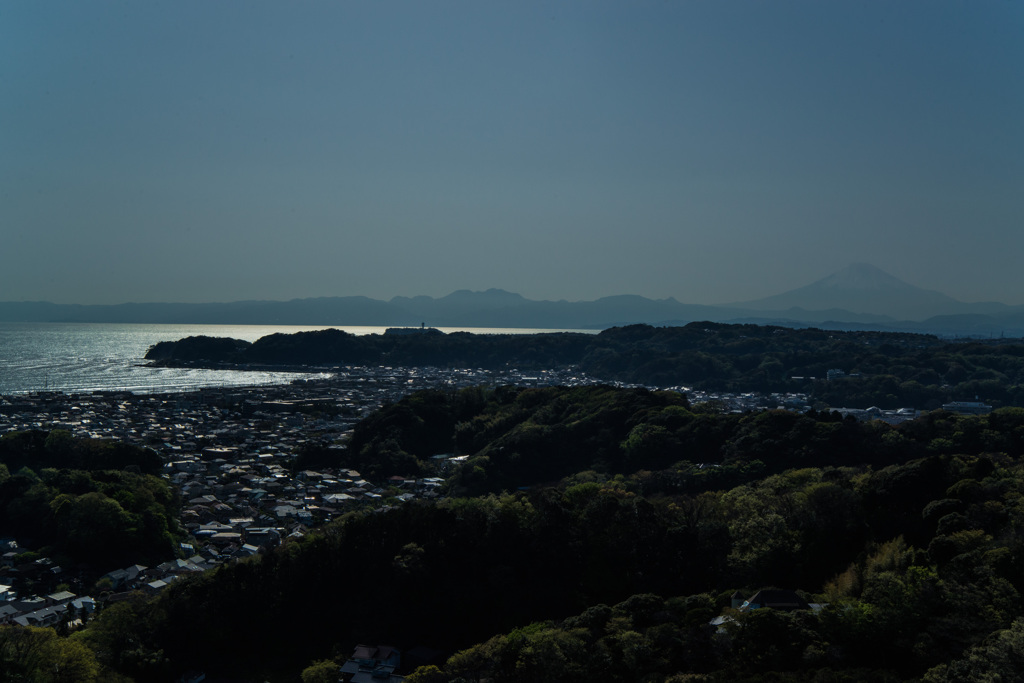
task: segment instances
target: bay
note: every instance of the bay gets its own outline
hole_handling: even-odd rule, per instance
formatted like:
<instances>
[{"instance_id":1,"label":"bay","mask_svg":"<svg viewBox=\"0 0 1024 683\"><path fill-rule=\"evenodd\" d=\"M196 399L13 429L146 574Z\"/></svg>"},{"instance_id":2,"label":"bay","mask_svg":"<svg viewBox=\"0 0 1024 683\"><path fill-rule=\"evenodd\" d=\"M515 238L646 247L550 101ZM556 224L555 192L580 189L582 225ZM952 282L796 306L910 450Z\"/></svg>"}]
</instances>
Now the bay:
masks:
<instances>
[{"instance_id":1,"label":"bay","mask_svg":"<svg viewBox=\"0 0 1024 683\"><path fill-rule=\"evenodd\" d=\"M284 384L294 380L327 377L329 374L261 371L217 370L194 368L157 368L147 366L144 357L149 347L161 341L174 341L190 336L230 337L251 342L269 334L329 329L324 326L242 325L117 324L102 323L0 323L0 396L45 391L83 393L97 391L126 391L134 393L154 393L187 391L208 387ZM465 331L480 334L523 334L568 331L594 333L594 330L554 330L507 328L439 328L445 332ZM354 334L383 334L385 327L333 326Z\"/></svg>"}]
</instances>

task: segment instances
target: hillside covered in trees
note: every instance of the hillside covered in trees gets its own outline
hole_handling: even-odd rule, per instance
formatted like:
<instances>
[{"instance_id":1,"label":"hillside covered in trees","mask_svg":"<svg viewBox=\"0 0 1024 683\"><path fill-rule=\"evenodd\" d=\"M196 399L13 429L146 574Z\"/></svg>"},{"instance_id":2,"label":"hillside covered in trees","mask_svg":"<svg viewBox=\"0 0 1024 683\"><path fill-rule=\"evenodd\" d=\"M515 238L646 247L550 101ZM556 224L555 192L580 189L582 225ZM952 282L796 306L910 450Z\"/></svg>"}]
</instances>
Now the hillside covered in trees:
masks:
<instances>
[{"instance_id":1,"label":"hillside covered in trees","mask_svg":"<svg viewBox=\"0 0 1024 683\"><path fill-rule=\"evenodd\" d=\"M182 533L177 522L180 504L174 488L158 476L162 461L154 451L116 441L75 438L67 430L12 432L0 437L0 537L16 538L25 547L39 549L43 554L54 558L74 576L93 578L108 571L137 562L156 564L173 558Z\"/></svg>"},{"instance_id":2,"label":"hillside covered in trees","mask_svg":"<svg viewBox=\"0 0 1024 683\"><path fill-rule=\"evenodd\" d=\"M449 498L350 514L332 525L249 560L175 582L157 598L122 602L109 608L73 639L90 647L99 665L141 681L171 680L187 668L227 677L279 681L310 680L362 642L434 647L447 655L409 676L413 683L451 681L913 680L948 681L1018 670L1024 659L1020 594L1024 586L1024 410L1010 407L972 418L939 411L897 426L859 422L827 413L800 415L777 410L736 416L702 412L676 393L591 387L583 389L476 389L416 394L383 409L361 425L340 458L365 465L380 460L382 475L422 465L431 452L460 452L470 457L448 476ZM796 590L808 601L827 605L821 610L731 612L730 595L771 587ZM719 627L709 623L720 614L732 617Z\"/></svg>"},{"instance_id":3,"label":"hillside covered in trees","mask_svg":"<svg viewBox=\"0 0 1024 683\"><path fill-rule=\"evenodd\" d=\"M415 334L359 336L337 330L270 335L252 343L232 339L196 337L154 345L145 357L152 362L165 365L302 366L387 365L534 369L575 366L594 378L655 387L684 386L703 391L804 392L817 402L828 406L935 409L952 400L980 400L995 406L1024 405L1024 344L1019 340L945 341L931 335L859 331L847 332L765 326L692 323L682 327L633 326L608 329L596 335L569 333L521 335L480 335L431 331ZM829 369L841 369L847 376L830 382L825 379Z\"/></svg>"}]
</instances>

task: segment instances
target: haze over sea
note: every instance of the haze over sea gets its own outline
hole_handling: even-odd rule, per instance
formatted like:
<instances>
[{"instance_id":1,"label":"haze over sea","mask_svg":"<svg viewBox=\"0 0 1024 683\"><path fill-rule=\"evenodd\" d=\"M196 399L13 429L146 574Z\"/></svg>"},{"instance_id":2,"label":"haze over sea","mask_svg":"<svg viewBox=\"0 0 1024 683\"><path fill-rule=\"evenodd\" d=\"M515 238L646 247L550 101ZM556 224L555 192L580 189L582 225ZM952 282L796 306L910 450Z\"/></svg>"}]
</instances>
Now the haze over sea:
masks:
<instances>
[{"instance_id":1,"label":"haze over sea","mask_svg":"<svg viewBox=\"0 0 1024 683\"><path fill-rule=\"evenodd\" d=\"M331 373L310 373L149 367L143 357L149 347L161 341L174 341L190 336L230 337L251 342L269 334L329 329L324 326L210 325L115 324L88 323L0 323L0 396L49 390L67 393L81 393L95 391L127 391L135 393L181 392L207 387L283 384L296 379L327 378ZM445 332L464 331L478 333L530 333L555 332L560 330L472 328L438 328ZM333 326L354 334L383 334L385 327Z\"/></svg>"}]
</instances>

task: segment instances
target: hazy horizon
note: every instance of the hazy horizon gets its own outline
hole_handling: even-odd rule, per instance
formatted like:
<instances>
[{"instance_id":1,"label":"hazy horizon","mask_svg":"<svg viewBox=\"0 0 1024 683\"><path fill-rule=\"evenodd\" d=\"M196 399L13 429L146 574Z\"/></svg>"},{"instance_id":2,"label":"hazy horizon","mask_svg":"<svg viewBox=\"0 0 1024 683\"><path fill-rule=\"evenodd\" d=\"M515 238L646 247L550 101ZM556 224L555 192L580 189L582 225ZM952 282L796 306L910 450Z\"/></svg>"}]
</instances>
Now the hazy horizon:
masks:
<instances>
[{"instance_id":1,"label":"hazy horizon","mask_svg":"<svg viewBox=\"0 0 1024 683\"><path fill-rule=\"evenodd\" d=\"M167 301L132 301L128 300L99 305L115 305L132 304L145 305L180 304L187 305L208 303L217 304L254 301L284 302L293 300L335 298L330 296L312 296L308 297L297 297L289 300L281 299L248 299L201 302ZM852 272L854 278L863 277L872 278L876 269L872 264L852 264L819 280L825 281L832 280L831 276L848 274ZM788 294L802 287L798 287L784 292L765 292L763 296L743 301L726 301L704 305L715 307L720 306L727 307L741 305L748 303L756 303L762 299L769 299L778 295ZM467 292L475 294L484 294L490 291L504 292L509 294L522 296L521 293L497 288L477 289L459 288L445 294L431 297L436 300L452 295ZM532 299L526 296L522 298L533 301L547 301L577 303L599 300L606 297L597 297L593 299L583 299L569 300L564 298ZM856 291L860 289L870 292L878 283L861 283L857 284L845 283L846 291ZM368 297L375 300L388 302L396 298L410 299L422 296L431 296L415 293L401 294L386 298ZM22 303L56 303L60 305L93 305L74 302L44 302L39 301ZM675 297L670 296L661 298L660 300L674 299L683 304L693 304L698 302L680 300ZM606 296L610 297L623 296L644 296L628 292L620 293ZM990 300L983 302L960 302L965 304L984 303L1006 303L998 300ZM947 293L936 290L925 290L921 288L916 288L922 291L930 291L945 295ZM838 302L825 307L843 307ZM881 276L891 276L891 274L879 271ZM817 280L804 285L811 285L819 284ZM905 285L915 286L911 283L900 281ZM358 297L364 295L348 295ZM863 275L866 269L868 275ZM871 311L858 311L862 313ZM646 298L657 300L650 297Z\"/></svg>"},{"instance_id":2,"label":"hazy horizon","mask_svg":"<svg viewBox=\"0 0 1024 683\"><path fill-rule=\"evenodd\" d=\"M1024 40L1024 4L1003 2L702 2L426 3L128 2L56 2L6 4L0 34L0 301L49 301L62 304L189 303L355 296L378 299L499 288L535 300L589 301L624 293L701 305L752 300L796 289L863 261L909 283L968 302L1024 303L1017 261L1024 248Z\"/></svg>"}]
</instances>

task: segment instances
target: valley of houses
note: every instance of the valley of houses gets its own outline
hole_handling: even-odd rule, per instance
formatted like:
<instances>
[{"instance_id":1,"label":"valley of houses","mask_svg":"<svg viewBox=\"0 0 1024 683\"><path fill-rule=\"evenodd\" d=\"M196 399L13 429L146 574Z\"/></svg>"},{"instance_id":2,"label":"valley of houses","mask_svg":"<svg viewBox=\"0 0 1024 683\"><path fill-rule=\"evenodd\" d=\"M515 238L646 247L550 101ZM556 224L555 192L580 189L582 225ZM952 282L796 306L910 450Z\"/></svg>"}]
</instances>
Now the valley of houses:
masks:
<instances>
[{"instance_id":1,"label":"valley of houses","mask_svg":"<svg viewBox=\"0 0 1024 683\"><path fill-rule=\"evenodd\" d=\"M355 508L386 509L413 499L437 497L447 467L459 457L441 453L433 459L437 476L369 481L352 469L295 470L294 462L300 448L309 442L330 443L341 449L357 420L383 405L421 388L456 388L486 384L556 385L594 383L566 372L494 373L483 371L377 367L349 368L331 379L262 387L206 389L189 393L138 395L123 391L70 395L54 392L0 397L0 433L33 429L66 429L76 436L121 440L154 448L164 459L163 476L179 489L182 501L180 524L190 533L189 542L181 544L179 557L151 568L139 565L115 569L93 583L18 545L17 538L0 538L0 623L33 626L74 625L92 613L99 602L122 600L137 590L156 594L170 582L187 573L200 572L277 545ZM43 595L18 595L18 585L49 587Z\"/></svg>"},{"instance_id":2,"label":"valley of houses","mask_svg":"<svg viewBox=\"0 0 1024 683\"><path fill-rule=\"evenodd\" d=\"M420 478L392 477L386 481L367 481L359 472L348 469L295 470L294 461L300 449L309 442L334 444L331 448L342 448L355 423L374 410L413 391L428 388L456 389L465 386L512 384L522 386L581 385L599 383L572 371L497 372L422 368L352 367L335 373L330 379L297 381L287 385L208 389L185 393L139 395L126 392L100 392L77 395L54 393L0 396L0 434L27 429L66 429L76 436L117 439L154 448L163 457L165 477L181 492L181 526L190 533L189 543L182 543L178 558L150 568L138 565L115 569L89 585L78 575L71 576L46 556L20 562L26 548L18 547L16 538L0 539L0 623L42 626L74 623L92 613L100 596L106 601L121 599L136 590L154 594L178 577L260 552L356 508L386 508L418 498L438 497L447 467L460 458L449 453L434 456L435 476ZM719 400L729 410L783 407L807 410L805 395L693 395L691 400ZM17 585L52 586L45 595L18 596Z\"/></svg>"}]
</instances>

